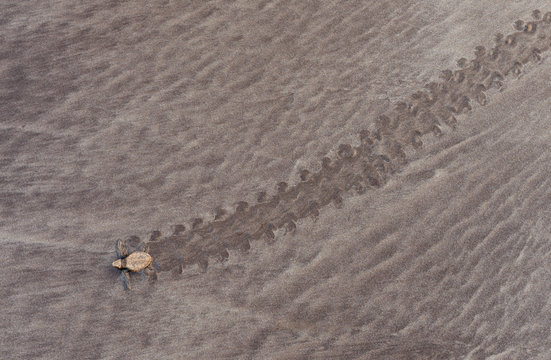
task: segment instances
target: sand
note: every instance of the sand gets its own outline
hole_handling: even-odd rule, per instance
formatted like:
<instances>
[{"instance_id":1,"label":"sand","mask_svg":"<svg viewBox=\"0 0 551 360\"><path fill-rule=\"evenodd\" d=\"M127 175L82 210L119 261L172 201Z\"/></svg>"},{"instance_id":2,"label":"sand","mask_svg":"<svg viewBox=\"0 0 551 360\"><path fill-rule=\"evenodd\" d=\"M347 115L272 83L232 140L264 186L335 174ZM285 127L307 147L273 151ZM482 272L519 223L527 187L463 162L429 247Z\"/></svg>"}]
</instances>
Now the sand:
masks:
<instances>
[{"instance_id":1,"label":"sand","mask_svg":"<svg viewBox=\"0 0 551 360\"><path fill-rule=\"evenodd\" d=\"M238 1L182 2L63 1L53 2L5 2L0 5L0 167L0 239L4 259L0 301L0 346L7 359L152 359L549 359L551 308L546 296L550 289L551 232L549 199L551 82L549 5L545 1L499 2L380 1L376 2ZM132 290L124 292L118 271L110 266L115 257L115 241L135 236L146 241L159 269L156 282L134 273Z\"/></svg>"}]
</instances>

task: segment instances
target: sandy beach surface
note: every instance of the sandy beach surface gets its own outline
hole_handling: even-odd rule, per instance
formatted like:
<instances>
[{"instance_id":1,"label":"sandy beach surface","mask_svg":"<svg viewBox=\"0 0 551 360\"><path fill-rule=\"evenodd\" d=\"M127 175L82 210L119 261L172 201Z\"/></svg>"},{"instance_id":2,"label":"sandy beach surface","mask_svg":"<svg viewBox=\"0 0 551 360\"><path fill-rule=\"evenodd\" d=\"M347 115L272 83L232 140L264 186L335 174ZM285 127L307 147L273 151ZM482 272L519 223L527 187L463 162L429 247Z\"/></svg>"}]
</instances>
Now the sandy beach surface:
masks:
<instances>
[{"instance_id":1,"label":"sandy beach surface","mask_svg":"<svg viewBox=\"0 0 551 360\"><path fill-rule=\"evenodd\" d=\"M548 1L392 1L244 1L128 1L105 0L5 1L0 2L0 238L2 275L0 279L0 358L13 359L551 359L551 72L551 6ZM119 271L113 267L116 239L138 239L147 242L159 276L154 282L141 274L132 274L132 290L124 291Z\"/></svg>"}]
</instances>

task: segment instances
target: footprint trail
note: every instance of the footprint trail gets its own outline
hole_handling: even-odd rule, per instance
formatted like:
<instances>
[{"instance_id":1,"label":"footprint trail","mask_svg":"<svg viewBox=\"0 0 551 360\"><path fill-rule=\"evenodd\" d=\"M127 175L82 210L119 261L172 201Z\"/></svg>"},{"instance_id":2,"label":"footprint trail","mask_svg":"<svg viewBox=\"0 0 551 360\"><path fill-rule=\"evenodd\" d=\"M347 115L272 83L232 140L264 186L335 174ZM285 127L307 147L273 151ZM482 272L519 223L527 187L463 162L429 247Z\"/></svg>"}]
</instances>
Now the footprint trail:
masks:
<instances>
[{"instance_id":1,"label":"footprint trail","mask_svg":"<svg viewBox=\"0 0 551 360\"><path fill-rule=\"evenodd\" d=\"M551 46L551 11L544 14L535 9L532 22L519 20L514 23L515 32L508 35L496 34L494 47L490 49L480 46L475 48L473 60L462 58L457 61L458 69L442 71L440 82L431 82L389 111L378 116L372 123L367 122L366 129L359 132L360 146L340 144L335 158L324 157L321 161L321 170L313 173L305 169L300 172L300 181L293 187L284 182L277 184L277 194L269 196L264 192L257 194L257 204L240 201L232 214L217 208L213 221L193 219L188 229L183 225L176 225L172 234L164 236L158 231L153 231L149 243L151 255L155 258L160 271L174 271L181 272L183 268L195 265L205 271L210 261L226 261L229 256L228 250L248 251L254 241L261 240L272 242L280 235L295 232L297 220L317 217L321 209L331 203L338 207L342 205L344 193L353 191L359 194L383 186L391 176L408 163L406 152L407 148L420 149L423 145L423 136L439 136L454 129L458 121L458 116L470 112L474 101L483 106L489 102L488 91L492 89L502 89L505 83L520 75L525 65L532 63L539 64Z\"/></svg>"}]
</instances>

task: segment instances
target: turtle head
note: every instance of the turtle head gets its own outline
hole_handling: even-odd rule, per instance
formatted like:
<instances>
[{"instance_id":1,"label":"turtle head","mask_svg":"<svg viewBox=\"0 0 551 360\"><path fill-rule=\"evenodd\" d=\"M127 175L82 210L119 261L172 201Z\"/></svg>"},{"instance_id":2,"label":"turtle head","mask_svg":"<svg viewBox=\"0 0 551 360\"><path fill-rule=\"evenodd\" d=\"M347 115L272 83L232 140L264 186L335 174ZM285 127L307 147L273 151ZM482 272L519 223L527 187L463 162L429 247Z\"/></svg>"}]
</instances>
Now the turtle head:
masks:
<instances>
[{"instance_id":1,"label":"turtle head","mask_svg":"<svg viewBox=\"0 0 551 360\"><path fill-rule=\"evenodd\" d=\"M115 268L122 269L123 267L122 260L120 259L115 260L112 264L112 266L117 267Z\"/></svg>"}]
</instances>

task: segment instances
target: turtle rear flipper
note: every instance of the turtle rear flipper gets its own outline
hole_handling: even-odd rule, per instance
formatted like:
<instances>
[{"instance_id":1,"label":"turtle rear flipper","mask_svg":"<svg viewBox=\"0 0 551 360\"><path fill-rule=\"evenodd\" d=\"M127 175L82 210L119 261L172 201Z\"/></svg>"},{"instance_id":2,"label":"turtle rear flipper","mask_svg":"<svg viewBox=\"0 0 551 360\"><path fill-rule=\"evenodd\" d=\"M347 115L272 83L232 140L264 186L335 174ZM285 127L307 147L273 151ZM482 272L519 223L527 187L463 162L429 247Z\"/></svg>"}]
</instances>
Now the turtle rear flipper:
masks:
<instances>
[{"instance_id":1,"label":"turtle rear flipper","mask_svg":"<svg viewBox=\"0 0 551 360\"><path fill-rule=\"evenodd\" d=\"M118 239L116 245L116 254L117 258L123 258L127 256L128 256L128 251L126 242L122 241L123 240Z\"/></svg>"},{"instance_id":2,"label":"turtle rear flipper","mask_svg":"<svg viewBox=\"0 0 551 360\"><path fill-rule=\"evenodd\" d=\"M149 266L149 267L144 270L144 271L148 276L151 281L153 281L157 280L157 273L155 267L152 265Z\"/></svg>"},{"instance_id":3,"label":"turtle rear flipper","mask_svg":"<svg viewBox=\"0 0 551 360\"><path fill-rule=\"evenodd\" d=\"M155 271L159 271L161 270L161 266L160 265L157 261L153 260L153 263L150 265L153 267Z\"/></svg>"},{"instance_id":4,"label":"turtle rear flipper","mask_svg":"<svg viewBox=\"0 0 551 360\"><path fill-rule=\"evenodd\" d=\"M131 283L129 271L125 270L121 272L121 276L125 290L130 290L131 288Z\"/></svg>"},{"instance_id":5,"label":"turtle rear flipper","mask_svg":"<svg viewBox=\"0 0 551 360\"><path fill-rule=\"evenodd\" d=\"M138 244L137 249L139 251L149 253L149 246L142 241Z\"/></svg>"},{"instance_id":6,"label":"turtle rear flipper","mask_svg":"<svg viewBox=\"0 0 551 360\"><path fill-rule=\"evenodd\" d=\"M132 252L136 251L140 243L142 243L142 241L140 238L140 237L134 235L129 237L128 238L126 241L128 245L130 252Z\"/></svg>"}]
</instances>

